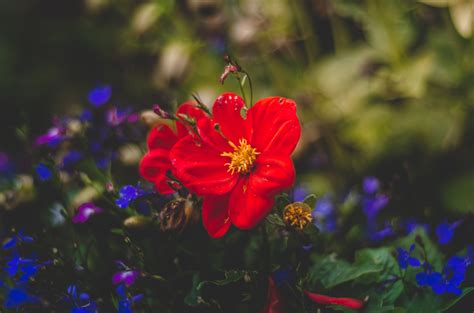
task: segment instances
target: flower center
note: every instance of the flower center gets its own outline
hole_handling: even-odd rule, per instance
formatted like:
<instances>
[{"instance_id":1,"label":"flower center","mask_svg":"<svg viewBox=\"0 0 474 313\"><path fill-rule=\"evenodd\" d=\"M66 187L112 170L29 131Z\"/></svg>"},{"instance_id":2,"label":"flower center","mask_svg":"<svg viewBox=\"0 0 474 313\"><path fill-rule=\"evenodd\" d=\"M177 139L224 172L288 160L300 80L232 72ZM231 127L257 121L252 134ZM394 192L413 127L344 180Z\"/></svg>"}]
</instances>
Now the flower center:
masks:
<instances>
[{"instance_id":1,"label":"flower center","mask_svg":"<svg viewBox=\"0 0 474 313\"><path fill-rule=\"evenodd\" d=\"M239 146L236 146L233 142L229 141L229 145L235 150L232 152L225 152L221 153L221 156L227 157L231 158L230 162L224 164L229 167L227 171L232 173L236 172L244 174L249 173L255 160L260 153L248 143L246 139L239 139Z\"/></svg>"},{"instance_id":2,"label":"flower center","mask_svg":"<svg viewBox=\"0 0 474 313\"><path fill-rule=\"evenodd\" d=\"M303 229L306 225L312 221L311 208L305 203L300 202L296 202L288 205L284 208L283 215L283 219L287 225L294 226Z\"/></svg>"}]
</instances>

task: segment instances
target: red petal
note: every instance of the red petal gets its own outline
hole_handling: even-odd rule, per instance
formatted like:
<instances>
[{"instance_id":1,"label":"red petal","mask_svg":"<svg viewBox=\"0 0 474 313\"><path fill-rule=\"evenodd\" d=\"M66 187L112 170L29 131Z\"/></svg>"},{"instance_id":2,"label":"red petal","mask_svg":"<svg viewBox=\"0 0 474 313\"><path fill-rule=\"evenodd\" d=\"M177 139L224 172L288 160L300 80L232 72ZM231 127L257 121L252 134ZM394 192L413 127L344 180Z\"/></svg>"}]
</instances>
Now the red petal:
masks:
<instances>
[{"instance_id":1,"label":"red petal","mask_svg":"<svg viewBox=\"0 0 474 313\"><path fill-rule=\"evenodd\" d=\"M315 293L307 292L309 291L304 291L307 296L313 301L321 304L338 305L346 307L357 310L362 309L365 304L365 302L357 299L349 298L340 298L332 297Z\"/></svg>"},{"instance_id":2,"label":"red petal","mask_svg":"<svg viewBox=\"0 0 474 313\"><path fill-rule=\"evenodd\" d=\"M280 97L269 97L259 101L248 111L247 118L252 124L253 131L250 143L254 147L260 152L272 152L283 155L290 155L293 151L300 138L301 128L299 121L296 114L296 103L292 100Z\"/></svg>"},{"instance_id":3,"label":"red petal","mask_svg":"<svg viewBox=\"0 0 474 313\"><path fill-rule=\"evenodd\" d=\"M294 184L295 176L295 170L292 161L289 156L268 155L267 152L257 157L255 163L255 167L254 171L250 173L249 180L249 188L259 195L273 196L289 188Z\"/></svg>"},{"instance_id":4,"label":"red petal","mask_svg":"<svg viewBox=\"0 0 474 313\"><path fill-rule=\"evenodd\" d=\"M176 125L179 139L191 133L192 135L192 131L190 131L189 126L182 116L183 115L187 115L188 118L193 119L197 123L202 119L209 118L203 110L198 107L194 101L189 101L180 105L176 113L177 117L181 120L176 123Z\"/></svg>"},{"instance_id":5,"label":"red petal","mask_svg":"<svg viewBox=\"0 0 474 313\"><path fill-rule=\"evenodd\" d=\"M177 142L178 138L174 132L169 126L165 125L160 125L153 128L149 133L147 139L147 143L148 149L152 150L159 148L170 150L173 145Z\"/></svg>"},{"instance_id":6,"label":"red petal","mask_svg":"<svg viewBox=\"0 0 474 313\"><path fill-rule=\"evenodd\" d=\"M170 159L174 168L174 174L185 186L199 195L220 195L229 192L234 186L237 180L238 175L232 175L227 172L227 167L225 164L228 160L228 158L220 156L220 152L203 140L199 146L190 135L182 139L175 144L170 153Z\"/></svg>"},{"instance_id":7,"label":"red petal","mask_svg":"<svg viewBox=\"0 0 474 313\"><path fill-rule=\"evenodd\" d=\"M171 164L169 160L169 151L164 149L156 149L148 152L142 159L139 166L140 175L150 182L155 183L156 188L160 193L165 194L174 193L173 189L169 187L167 183L168 179L166 175L167 171L171 170Z\"/></svg>"},{"instance_id":8,"label":"red petal","mask_svg":"<svg viewBox=\"0 0 474 313\"><path fill-rule=\"evenodd\" d=\"M257 194L249 185L249 181L248 177L242 177L237 184L231 194L229 201L229 210L232 223L237 227L241 229L249 229L254 227L271 211L274 201L273 195L269 196Z\"/></svg>"},{"instance_id":9,"label":"red petal","mask_svg":"<svg viewBox=\"0 0 474 313\"><path fill-rule=\"evenodd\" d=\"M268 280L267 302L266 303L263 310L263 313L282 313L283 311L283 307L278 290L274 281L272 277L270 276Z\"/></svg>"},{"instance_id":10,"label":"red petal","mask_svg":"<svg viewBox=\"0 0 474 313\"><path fill-rule=\"evenodd\" d=\"M228 212L228 202L229 198L227 194L223 196L213 196L205 197L203 202L202 211L202 216L203 224L210 236L214 238L218 238L224 235L228 230L231 225Z\"/></svg>"},{"instance_id":11,"label":"red petal","mask_svg":"<svg viewBox=\"0 0 474 313\"><path fill-rule=\"evenodd\" d=\"M245 105L242 99L237 95L233 93L224 93L218 97L214 103L212 111L214 120L219 124L223 134L229 140L236 144L238 144L239 139L245 138L246 139L250 139L249 131L251 128L247 127L248 122L244 120L241 114L241 110Z\"/></svg>"}]
</instances>

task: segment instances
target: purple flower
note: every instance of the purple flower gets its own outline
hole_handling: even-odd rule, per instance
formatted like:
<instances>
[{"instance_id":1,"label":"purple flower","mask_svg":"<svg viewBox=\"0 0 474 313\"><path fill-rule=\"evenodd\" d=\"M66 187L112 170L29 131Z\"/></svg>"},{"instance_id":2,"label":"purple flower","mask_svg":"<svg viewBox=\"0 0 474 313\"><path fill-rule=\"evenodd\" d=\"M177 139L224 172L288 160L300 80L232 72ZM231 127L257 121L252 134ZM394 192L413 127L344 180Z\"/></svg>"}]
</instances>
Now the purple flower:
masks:
<instances>
[{"instance_id":1,"label":"purple flower","mask_svg":"<svg viewBox=\"0 0 474 313\"><path fill-rule=\"evenodd\" d=\"M442 223L436 227L436 234L437 235L439 244L444 245L450 242L454 235L454 233L455 229L459 226L461 222L459 221L450 224L446 222Z\"/></svg>"},{"instance_id":2,"label":"purple flower","mask_svg":"<svg viewBox=\"0 0 474 313\"><path fill-rule=\"evenodd\" d=\"M142 275L140 271L136 270L128 270L126 271L122 271L118 272L113 275L112 280L113 284L117 285L118 284L123 283L127 286L132 286L130 285L134 284L135 280Z\"/></svg>"},{"instance_id":3,"label":"purple flower","mask_svg":"<svg viewBox=\"0 0 474 313\"><path fill-rule=\"evenodd\" d=\"M121 124L126 121L132 111L129 109L121 109L114 107L113 107L106 111L106 120L109 126L117 126Z\"/></svg>"},{"instance_id":4,"label":"purple flower","mask_svg":"<svg viewBox=\"0 0 474 313\"><path fill-rule=\"evenodd\" d=\"M307 189L301 186L298 186L293 189L293 201L296 202L303 202L305 198L308 193Z\"/></svg>"},{"instance_id":5,"label":"purple flower","mask_svg":"<svg viewBox=\"0 0 474 313\"><path fill-rule=\"evenodd\" d=\"M87 221L90 217L96 214L103 212L103 209L100 208L96 206L92 203L85 203L80 206L77 210L77 211L76 215L72 218L72 222L76 224L79 223L83 223Z\"/></svg>"},{"instance_id":6,"label":"purple flower","mask_svg":"<svg viewBox=\"0 0 474 313\"><path fill-rule=\"evenodd\" d=\"M385 226L385 227L379 230L376 227L375 223L369 223L369 235L371 240L375 242L378 242L383 240L389 237L394 235L394 231L392 226L387 222L386 221Z\"/></svg>"},{"instance_id":7,"label":"purple flower","mask_svg":"<svg viewBox=\"0 0 474 313\"><path fill-rule=\"evenodd\" d=\"M379 189L379 181L377 178L373 177L365 177L363 183L363 187L364 193L371 194L372 194L376 193Z\"/></svg>"},{"instance_id":8,"label":"purple flower","mask_svg":"<svg viewBox=\"0 0 474 313\"><path fill-rule=\"evenodd\" d=\"M405 269L409 266L415 267L419 267L421 264L419 260L417 258L411 257L411 253L412 253L415 247L415 246L413 243L408 251L403 249L399 247L397 248L398 258L397 256L398 263L401 269Z\"/></svg>"},{"instance_id":9,"label":"purple flower","mask_svg":"<svg viewBox=\"0 0 474 313\"><path fill-rule=\"evenodd\" d=\"M53 127L48 130L46 134L41 135L37 137L35 141L36 145L42 145L47 144L51 147L54 147L58 145L63 139L63 137L65 133L65 129L61 127Z\"/></svg>"},{"instance_id":10,"label":"purple flower","mask_svg":"<svg viewBox=\"0 0 474 313\"><path fill-rule=\"evenodd\" d=\"M406 221L404 224L405 229L407 234L411 234L413 232L418 228L422 228L427 234L429 231L429 224L419 223L414 219L412 218L407 220Z\"/></svg>"},{"instance_id":11,"label":"purple flower","mask_svg":"<svg viewBox=\"0 0 474 313\"><path fill-rule=\"evenodd\" d=\"M0 173L8 172L10 168L10 164L9 159L6 153L2 152L0 152Z\"/></svg>"},{"instance_id":12,"label":"purple flower","mask_svg":"<svg viewBox=\"0 0 474 313\"><path fill-rule=\"evenodd\" d=\"M376 216L379 212L381 210L388 204L389 199L386 195L380 194L379 195L371 196L365 196L362 201L363 209L365 214L369 220L371 219L375 219Z\"/></svg>"},{"instance_id":13,"label":"purple flower","mask_svg":"<svg viewBox=\"0 0 474 313\"><path fill-rule=\"evenodd\" d=\"M104 85L106 86L99 86L89 92L88 96L88 100L90 103L96 107L99 107L106 103L110 99L112 92L112 90L110 86Z\"/></svg>"},{"instance_id":14,"label":"purple flower","mask_svg":"<svg viewBox=\"0 0 474 313\"><path fill-rule=\"evenodd\" d=\"M39 180L43 182L48 180L52 178L53 174L53 173L50 168L43 163L39 163L35 168L35 170L38 176Z\"/></svg>"}]
</instances>

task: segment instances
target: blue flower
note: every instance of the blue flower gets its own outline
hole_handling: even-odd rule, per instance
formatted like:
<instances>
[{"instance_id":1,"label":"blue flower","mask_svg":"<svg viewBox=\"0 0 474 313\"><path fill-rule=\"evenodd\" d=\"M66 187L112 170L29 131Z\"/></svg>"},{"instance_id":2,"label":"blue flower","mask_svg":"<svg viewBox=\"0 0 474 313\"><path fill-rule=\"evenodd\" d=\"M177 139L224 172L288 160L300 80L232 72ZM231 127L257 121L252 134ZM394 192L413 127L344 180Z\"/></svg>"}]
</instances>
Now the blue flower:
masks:
<instances>
[{"instance_id":1,"label":"blue flower","mask_svg":"<svg viewBox=\"0 0 474 313\"><path fill-rule=\"evenodd\" d=\"M305 198L308 193L307 189L301 186L298 186L293 189L293 202L303 202Z\"/></svg>"},{"instance_id":2,"label":"blue flower","mask_svg":"<svg viewBox=\"0 0 474 313\"><path fill-rule=\"evenodd\" d=\"M69 285L67 289L67 293L70 299L68 299L71 303L71 309L70 313L94 313L98 312L97 309L97 305L95 301L91 301L89 294L85 293L77 294L77 287L74 285Z\"/></svg>"},{"instance_id":3,"label":"blue flower","mask_svg":"<svg viewBox=\"0 0 474 313\"><path fill-rule=\"evenodd\" d=\"M451 293L459 296L463 291L459 288L465 278L466 271L471 264L471 260L469 256L464 257L454 256L447 261L442 273L433 271L431 265L427 263L424 264L425 270L426 271L416 274L416 280L419 286L429 286L435 293L439 295L447 293Z\"/></svg>"},{"instance_id":4,"label":"blue flower","mask_svg":"<svg viewBox=\"0 0 474 313\"><path fill-rule=\"evenodd\" d=\"M336 229L335 208L330 196L326 195L318 200L312 213L312 216L314 220L314 223L321 231L332 232Z\"/></svg>"},{"instance_id":5,"label":"blue flower","mask_svg":"<svg viewBox=\"0 0 474 313\"><path fill-rule=\"evenodd\" d=\"M455 229L460 225L460 221L455 222L450 224L446 222L442 223L436 227L436 234L437 235L439 244L444 245L450 242L453 238Z\"/></svg>"},{"instance_id":6,"label":"blue flower","mask_svg":"<svg viewBox=\"0 0 474 313\"><path fill-rule=\"evenodd\" d=\"M127 297L125 287L124 285L119 285L116 290L117 290L117 294L119 295L118 309L118 313L133 313L133 303L137 302L143 298L142 294L130 297L131 298Z\"/></svg>"},{"instance_id":7,"label":"blue flower","mask_svg":"<svg viewBox=\"0 0 474 313\"><path fill-rule=\"evenodd\" d=\"M43 163L39 163L36 167L35 169L38 176L39 180L43 182L48 180L52 178L53 174L53 173L50 168Z\"/></svg>"},{"instance_id":8,"label":"blue flower","mask_svg":"<svg viewBox=\"0 0 474 313\"><path fill-rule=\"evenodd\" d=\"M377 192L379 188L379 181L377 178L373 177L365 177L363 183L363 187L364 193L371 194L373 194Z\"/></svg>"},{"instance_id":9,"label":"blue flower","mask_svg":"<svg viewBox=\"0 0 474 313\"><path fill-rule=\"evenodd\" d=\"M131 202L147 194L148 193L138 187L136 187L132 185L126 185L119 190L119 197L115 202L118 207L123 208L127 208Z\"/></svg>"},{"instance_id":10,"label":"blue flower","mask_svg":"<svg viewBox=\"0 0 474 313\"><path fill-rule=\"evenodd\" d=\"M81 152L74 150L70 151L63 157L62 163L62 167L63 169L70 168L73 166L82 159L83 156Z\"/></svg>"},{"instance_id":11,"label":"blue flower","mask_svg":"<svg viewBox=\"0 0 474 313\"><path fill-rule=\"evenodd\" d=\"M16 309L20 307L22 305L28 303L36 303L39 301L38 298L28 294L26 290L22 287L17 287L9 290L5 298L4 307L7 309Z\"/></svg>"},{"instance_id":12,"label":"blue flower","mask_svg":"<svg viewBox=\"0 0 474 313\"><path fill-rule=\"evenodd\" d=\"M388 203L389 199L386 195L381 194L373 196L373 195L365 195L362 201L363 210L368 219L375 219L375 218L380 210L384 208Z\"/></svg>"},{"instance_id":13,"label":"blue flower","mask_svg":"<svg viewBox=\"0 0 474 313\"><path fill-rule=\"evenodd\" d=\"M110 86L105 85L103 86L99 86L90 91L88 95L88 101L93 105L96 107L99 107L106 103L110 99L112 92L112 90Z\"/></svg>"},{"instance_id":14,"label":"blue flower","mask_svg":"<svg viewBox=\"0 0 474 313\"><path fill-rule=\"evenodd\" d=\"M20 231L15 235L14 235L3 244L2 247L5 250L7 250L17 246L20 243L30 243L34 241L32 237L25 235L24 235L22 231Z\"/></svg>"},{"instance_id":15,"label":"blue flower","mask_svg":"<svg viewBox=\"0 0 474 313\"><path fill-rule=\"evenodd\" d=\"M392 226L387 222L386 221L385 226L385 227L379 230L376 227L375 223L369 223L369 235L371 240L375 242L378 242L383 240L389 237L394 235L394 231Z\"/></svg>"},{"instance_id":16,"label":"blue flower","mask_svg":"<svg viewBox=\"0 0 474 313\"><path fill-rule=\"evenodd\" d=\"M415 247L415 246L413 243L408 251L403 249L399 247L397 248L398 258L397 256L398 263L401 269L405 269L409 266L415 267L419 267L421 264L419 260L417 258L411 257L411 253L412 253Z\"/></svg>"}]
</instances>

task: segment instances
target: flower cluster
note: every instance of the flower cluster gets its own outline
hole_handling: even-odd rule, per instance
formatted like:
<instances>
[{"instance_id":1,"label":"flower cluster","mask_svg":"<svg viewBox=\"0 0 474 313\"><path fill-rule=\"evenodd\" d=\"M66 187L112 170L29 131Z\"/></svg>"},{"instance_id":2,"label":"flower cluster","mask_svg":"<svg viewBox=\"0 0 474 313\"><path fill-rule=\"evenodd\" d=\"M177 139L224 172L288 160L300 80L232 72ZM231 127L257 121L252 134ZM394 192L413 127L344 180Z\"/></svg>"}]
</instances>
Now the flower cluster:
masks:
<instances>
[{"instance_id":1,"label":"flower cluster","mask_svg":"<svg viewBox=\"0 0 474 313\"><path fill-rule=\"evenodd\" d=\"M18 232L4 242L2 248L6 255L6 261L5 272L7 277L0 277L0 287L2 292L5 292L3 307L7 309L18 309L24 305L33 304L40 302L40 297L31 294L29 283L32 278L36 275L39 270L51 263L49 262L40 262L35 255L26 256L21 253L22 249L20 248L25 244L33 243L33 238L22 233L23 232Z\"/></svg>"}]
</instances>

